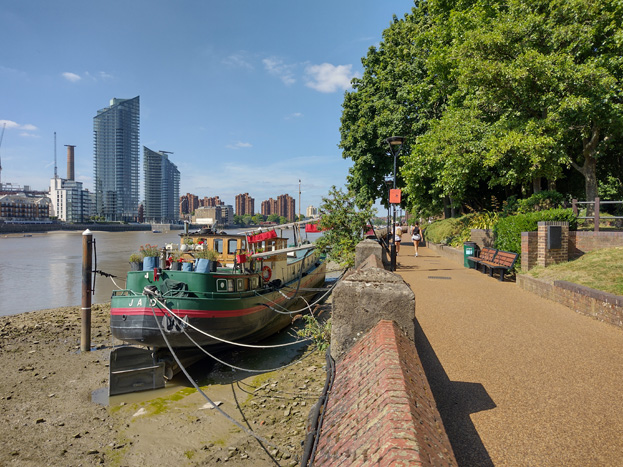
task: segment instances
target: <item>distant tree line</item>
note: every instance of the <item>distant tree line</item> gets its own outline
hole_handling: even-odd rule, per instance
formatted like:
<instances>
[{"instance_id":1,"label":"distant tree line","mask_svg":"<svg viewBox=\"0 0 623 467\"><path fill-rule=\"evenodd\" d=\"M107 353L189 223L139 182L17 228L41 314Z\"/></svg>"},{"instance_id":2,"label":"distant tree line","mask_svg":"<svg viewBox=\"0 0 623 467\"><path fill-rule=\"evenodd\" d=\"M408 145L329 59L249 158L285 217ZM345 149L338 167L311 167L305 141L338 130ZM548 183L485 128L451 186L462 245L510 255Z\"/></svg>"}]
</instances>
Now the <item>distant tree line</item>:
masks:
<instances>
[{"instance_id":1,"label":"distant tree line","mask_svg":"<svg viewBox=\"0 0 623 467\"><path fill-rule=\"evenodd\" d=\"M279 224L285 224L289 222L284 216L280 216L276 214L272 214L267 216L260 214L255 214L254 216L248 215L234 215L234 224L243 228L249 226L255 226L259 225L263 222L273 222ZM300 220L304 220L302 215Z\"/></svg>"},{"instance_id":2,"label":"distant tree line","mask_svg":"<svg viewBox=\"0 0 623 467\"><path fill-rule=\"evenodd\" d=\"M398 164L398 186L403 189L403 206L424 216L469 208L491 209L491 199L525 198L542 190L555 190L569 197L591 200L598 195L605 199L623 199L623 83L623 2L616 0L416 0L413 10L402 19L394 18L378 47L372 47L363 59L364 75L353 80L353 90L345 94L340 131L343 156L354 161L346 182L361 207L379 198L387 206L388 194L385 178L393 175L393 160L384 139L398 134L407 138Z\"/></svg>"}]
</instances>

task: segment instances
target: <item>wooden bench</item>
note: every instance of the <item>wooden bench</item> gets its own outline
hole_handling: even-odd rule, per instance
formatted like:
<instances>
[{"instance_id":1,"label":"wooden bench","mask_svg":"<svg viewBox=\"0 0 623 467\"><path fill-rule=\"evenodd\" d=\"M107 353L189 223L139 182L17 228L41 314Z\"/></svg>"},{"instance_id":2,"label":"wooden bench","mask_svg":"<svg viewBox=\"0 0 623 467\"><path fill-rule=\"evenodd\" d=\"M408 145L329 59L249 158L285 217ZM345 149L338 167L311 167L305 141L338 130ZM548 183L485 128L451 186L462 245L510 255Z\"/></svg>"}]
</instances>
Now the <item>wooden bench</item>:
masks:
<instances>
[{"instance_id":1,"label":"wooden bench","mask_svg":"<svg viewBox=\"0 0 623 467\"><path fill-rule=\"evenodd\" d=\"M480 252L479 256L471 256L467 259L475 264L475 269L479 271L479 265L484 261L493 261L494 258L498 250L497 249L485 247Z\"/></svg>"},{"instance_id":2,"label":"wooden bench","mask_svg":"<svg viewBox=\"0 0 623 467\"><path fill-rule=\"evenodd\" d=\"M503 282L505 272L512 270L516 261L518 257L517 253L510 252L499 250L496 251L494 258L490 261L480 261L480 264L484 265L485 271L488 270L489 276L493 277L493 272L497 270L500 274L499 280Z\"/></svg>"}]
</instances>

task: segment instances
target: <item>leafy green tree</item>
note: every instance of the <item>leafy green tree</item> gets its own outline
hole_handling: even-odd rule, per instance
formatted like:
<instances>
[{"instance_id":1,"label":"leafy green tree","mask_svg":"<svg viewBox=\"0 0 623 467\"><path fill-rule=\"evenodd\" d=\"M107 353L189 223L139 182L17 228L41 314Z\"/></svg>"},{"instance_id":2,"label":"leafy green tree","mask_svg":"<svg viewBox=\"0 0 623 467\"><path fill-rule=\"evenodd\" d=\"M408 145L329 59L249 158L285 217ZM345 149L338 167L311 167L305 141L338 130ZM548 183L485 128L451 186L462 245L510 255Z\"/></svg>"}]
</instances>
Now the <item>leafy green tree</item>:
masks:
<instances>
[{"instance_id":1,"label":"leafy green tree","mask_svg":"<svg viewBox=\"0 0 623 467\"><path fill-rule=\"evenodd\" d=\"M383 139L399 133L408 138L399 165L399 182L410 210L433 214L448 206L477 205L490 196L524 195L540 191L543 179L551 186L567 178L567 190L575 192L573 169L582 176L587 200L597 195L599 181L606 183L608 193L620 192L621 159L617 150L623 137L623 27L623 3L617 0L420 0L403 20L393 19L378 48L371 48L363 60L364 76L353 81L353 90L345 95L340 131L343 156L354 161L347 182L360 202L387 198L383 180L394 169Z\"/></svg>"},{"instance_id":2,"label":"leafy green tree","mask_svg":"<svg viewBox=\"0 0 623 467\"><path fill-rule=\"evenodd\" d=\"M363 234L369 221L377 213L372 207L372 202L363 208L358 209L355 195L351 192L345 192L333 186L329 192L327 197L323 197L319 212L321 219L319 224L322 229L326 229L323 234L316 242L317 247L327 250L329 259L345 267L354 267L356 245L363 239Z\"/></svg>"},{"instance_id":3,"label":"leafy green tree","mask_svg":"<svg viewBox=\"0 0 623 467\"><path fill-rule=\"evenodd\" d=\"M289 222L288 221L286 217L282 216L280 216L278 221L280 225L281 224L285 224Z\"/></svg>"},{"instance_id":4,"label":"leafy green tree","mask_svg":"<svg viewBox=\"0 0 623 467\"><path fill-rule=\"evenodd\" d=\"M265 220L265 216L261 214L257 214L251 218L254 224L258 225Z\"/></svg>"},{"instance_id":5,"label":"leafy green tree","mask_svg":"<svg viewBox=\"0 0 623 467\"><path fill-rule=\"evenodd\" d=\"M271 214L267 217L267 221L270 222L280 223L279 222L279 215L277 214Z\"/></svg>"}]
</instances>

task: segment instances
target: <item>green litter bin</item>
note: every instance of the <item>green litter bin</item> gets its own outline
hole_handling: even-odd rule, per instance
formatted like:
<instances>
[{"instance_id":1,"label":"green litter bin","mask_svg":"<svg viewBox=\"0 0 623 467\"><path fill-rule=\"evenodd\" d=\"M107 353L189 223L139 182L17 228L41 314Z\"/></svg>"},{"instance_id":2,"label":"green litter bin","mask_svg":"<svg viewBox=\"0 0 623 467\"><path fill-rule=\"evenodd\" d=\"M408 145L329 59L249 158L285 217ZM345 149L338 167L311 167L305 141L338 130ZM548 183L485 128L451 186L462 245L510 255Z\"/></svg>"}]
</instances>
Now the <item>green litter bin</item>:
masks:
<instances>
[{"instance_id":1,"label":"green litter bin","mask_svg":"<svg viewBox=\"0 0 623 467\"><path fill-rule=\"evenodd\" d=\"M478 247L477 243L473 242L464 242L464 267L469 268L473 268L473 263L468 260L468 258L473 256L477 256Z\"/></svg>"}]
</instances>

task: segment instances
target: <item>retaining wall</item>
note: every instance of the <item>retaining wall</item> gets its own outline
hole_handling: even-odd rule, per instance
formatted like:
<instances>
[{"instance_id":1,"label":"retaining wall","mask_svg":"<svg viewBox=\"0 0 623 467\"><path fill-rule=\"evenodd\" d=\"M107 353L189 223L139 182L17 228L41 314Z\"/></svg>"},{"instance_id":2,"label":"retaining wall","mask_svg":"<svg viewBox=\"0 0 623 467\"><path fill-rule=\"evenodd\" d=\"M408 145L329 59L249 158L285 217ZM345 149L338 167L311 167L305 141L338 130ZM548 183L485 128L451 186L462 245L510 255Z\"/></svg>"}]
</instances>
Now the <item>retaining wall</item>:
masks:
<instances>
[{"instance_id":1,"label":"retaining wall","mask_svg":"<svg viewBox=\"0 0 623 467\"><path fill-rule=\"evenodd\" d=\"M577 312L616 326L623 329L623 297L565 281L555 281L551 283L519 273L516 281L517 285L524 289L540 296L562 304Z\"/></svg>"},{"instance_id":2,"label":"retaining wall","mask_svg":"<svg viewBox=\"0 0 623 467\"><path fill-rule=\"evenodd\" d=\"M358 247L358 268L345 277L336 287L333 293L331 355L337 361L333 384L323 411L323 421L318 434L318 446L313 466L362 466L366 465L389 466L457 466L454 455L413 340L415 335L415 295L401 277L382 268L380 245L362 242ZM370 253L367 259L362 260L363 251Z\"/></svg>"},{"instance_id":3,"label":"retaining wall","mask_svg":"<svg viewBox=\"0 0 623 467\"><path fill-rule=\"evenodd\" d=\"M146 231L151 230L150 224L99 224L95 223L87 224L65 224L61 223L43 224L20 224L0 223L0 233L6 234L15 233L31 233L57 231L83 231L87 229L94 231L125 232L123 231Z\"/></svg>"},{"instance_id":4,"label":"retaining wall","mask_svg":"<svg viewBox=\"0 0 623 467\"><path fill-rule=\"evenodd\" d=\"M437 253L441 256L456 262L461 265L464 265L464 255L463 251L456 248L445 245L441 245L433 243L428 240L426 247Z\"/></svg>"},{"instance_id":5,"label":"retaining wall","mask_svg":"<svg viewBox=\"0 0 623 467\"><path fill-rule=\"evenodd\" d=\"M623 246L623 232L606 232L602 231L598 232L586 231L571 231L569 234L569 256L572 258L576 258L590 251L606 248L620 247Z\"/></svg>"}]
</instances>

